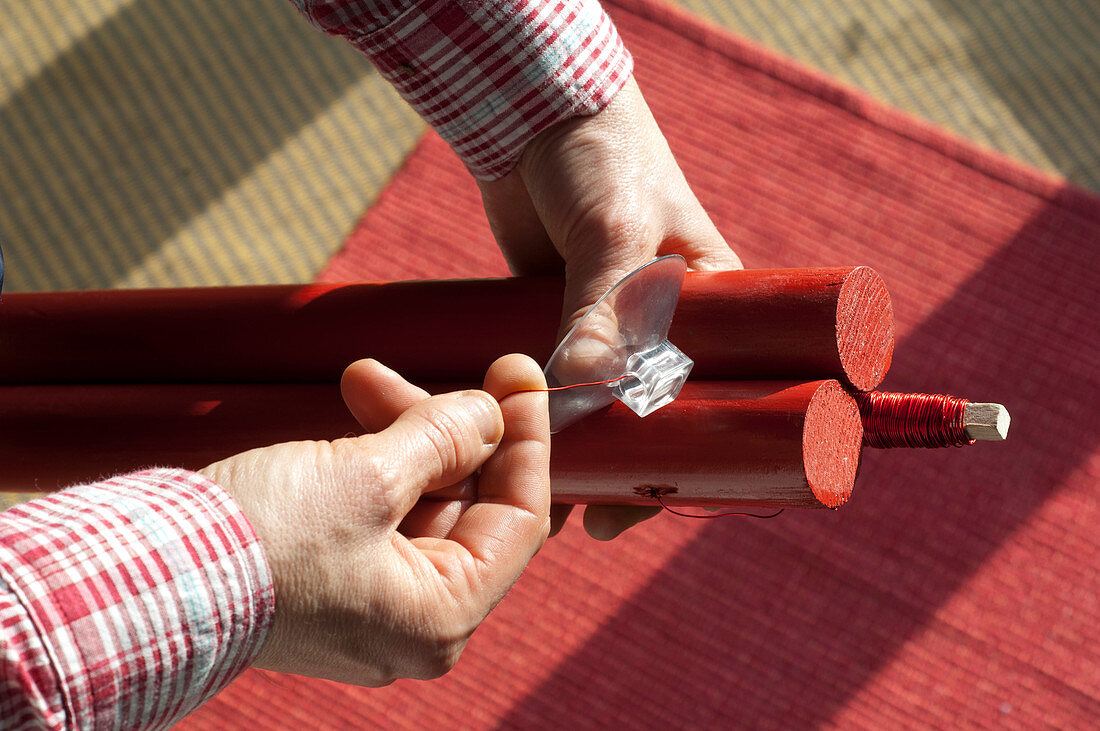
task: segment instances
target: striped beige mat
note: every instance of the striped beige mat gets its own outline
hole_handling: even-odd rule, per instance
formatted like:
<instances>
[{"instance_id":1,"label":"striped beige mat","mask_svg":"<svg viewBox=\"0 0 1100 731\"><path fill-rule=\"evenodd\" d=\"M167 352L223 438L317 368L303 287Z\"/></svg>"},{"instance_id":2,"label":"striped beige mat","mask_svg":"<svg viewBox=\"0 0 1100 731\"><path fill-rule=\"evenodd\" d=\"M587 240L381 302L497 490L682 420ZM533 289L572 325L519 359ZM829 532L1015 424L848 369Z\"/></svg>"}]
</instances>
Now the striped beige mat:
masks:
<instances>
[{"instance_id":1,"label":"striped beige mat","mask_svg":"<svg viewBox=\"0 0 1100 731\"><path fill-rule=\"evenodd\" d=\"M0 0L0 242L8 258L7 291L305 281L317 274L414 145L423 126L361 58L338 40L325 37L303 22L286 0L37 0ZM970 138L1091 188L1100 190L1100 90L1100 2L1011 0L681 0L692 10Z\"/></svg>"}]
</instances>

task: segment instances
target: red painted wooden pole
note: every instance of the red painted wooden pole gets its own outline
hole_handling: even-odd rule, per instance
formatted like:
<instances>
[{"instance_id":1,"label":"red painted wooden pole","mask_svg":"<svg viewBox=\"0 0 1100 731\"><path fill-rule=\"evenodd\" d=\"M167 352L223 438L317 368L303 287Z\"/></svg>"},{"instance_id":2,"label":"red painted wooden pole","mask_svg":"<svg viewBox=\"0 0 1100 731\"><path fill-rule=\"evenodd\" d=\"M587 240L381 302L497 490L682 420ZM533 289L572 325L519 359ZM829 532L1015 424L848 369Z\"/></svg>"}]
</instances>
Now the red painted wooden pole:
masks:
<instances>
[{"instance_id":1,"label":"red painted wooden pole","mask_svg":"<svg viewBox=\"0 0 1100 731\"><path fill-rule=\"evenodd\" d=\"M660 491L666 503L704 506L809 507L838 507L850 498L859 462L863 433L857 405L836 380L801 382L698 382L686 384L678 399L641 420L618 402L601 414L588 417L555 436L552 448L553 493L555 502L626 504L653 504L652 491Z\"/></svg>"},{"instance_id":2,"label":"red painted wooden pole","mask_svg":"<svg viewBox=\"0 0 1100 731\"><path fill-rule=\"evenodd\" d=\"M346 365L362 357L374 357L412 380L426 382L480 381L491 362L507 352L525 352L544 364L555 346L563 286L559 278L516 278L495 280L423 281L396 283L6 294L0 302L0 384L335 382ZM893 346L893 314L888 294L878 274L866 267L689 273L669 339L695 361L693 378L714 380L838 378L865 391L879 384L888 368Z\"/></svg>"},{"instance_id":3,"label":"red painted wooden pole","mask_svg":"<svg viewBox=\"0 0 1100 731\"><path fill-rule=\"evenodd\" d=\"M857 405L836 381L807 382L695 382L687 384L676 401L642 420L619 403L555 435L552 453L552 486L555 502L623 504L655 504L654 490L672 505L787 507L838 507L852 494L863 432ZM8 490L45 490L157 464L197 468L247 449L295 439L334 439L361 431L344 406L335 385L194 385L0 386L0 488Z\"/></svg>"}]
</instances>

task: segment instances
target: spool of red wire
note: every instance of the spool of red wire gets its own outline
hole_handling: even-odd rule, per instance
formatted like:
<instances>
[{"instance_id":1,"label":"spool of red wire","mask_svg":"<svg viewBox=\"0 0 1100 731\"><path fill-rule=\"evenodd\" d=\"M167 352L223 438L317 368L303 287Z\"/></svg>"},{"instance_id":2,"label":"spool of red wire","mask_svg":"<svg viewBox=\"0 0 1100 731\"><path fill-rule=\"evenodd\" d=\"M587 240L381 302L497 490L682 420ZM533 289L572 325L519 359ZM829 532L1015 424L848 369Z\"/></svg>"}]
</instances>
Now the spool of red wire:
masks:
<instances>
[{"instance_id":1,"label":"spool of red wire","mask_svg":"<svg viewBox=\"0 0 1100 731\"><path fill-rule=\"evenodd\" d=\"M969 401L946 395L871 392L856 394L864 429L864 441L867 446L879 448L907 447L912 448L938 448L973 444L975 440L968 435L965 420L966 407Z\"/></svg>"}]
</instances>

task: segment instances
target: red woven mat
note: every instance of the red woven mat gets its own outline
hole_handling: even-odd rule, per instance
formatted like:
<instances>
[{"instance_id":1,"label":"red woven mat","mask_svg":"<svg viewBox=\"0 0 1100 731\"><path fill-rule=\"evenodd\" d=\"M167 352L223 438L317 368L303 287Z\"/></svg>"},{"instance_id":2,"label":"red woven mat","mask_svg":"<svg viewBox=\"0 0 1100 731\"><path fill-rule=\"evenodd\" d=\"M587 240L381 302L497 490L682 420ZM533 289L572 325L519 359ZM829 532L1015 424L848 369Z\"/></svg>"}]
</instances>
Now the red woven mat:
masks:
<instances>
[{"instance_id":1,"label":"red woven mat","mask_svg":"<svg viewBox=\"0 0 1100 731\"><path fill-rule=\"evenodd\" d=\"M689 521L665 514L606 546L586 539L575 524L550 543L474 638L455 671L443 679L367 690L288 676L246 675L185 724L188 728L261 727L535 728L802 727L830 721L844 726L983 725L1085 727L1100 717L1097 451L1100 200L917 122L770 53L646 0L607 3L635 55L640 83L693 187L748 267L868 263L882 272L894 296L900 335L888 389L948 392L1008 404L1014 419L1009 443L935 452L868 452L852 501L838 512L787 513L775 521ZM489 235L474 185L439 139L428 136L323 275L327 279L481 276L506 273Z\"/></svg>"}]
</instances>

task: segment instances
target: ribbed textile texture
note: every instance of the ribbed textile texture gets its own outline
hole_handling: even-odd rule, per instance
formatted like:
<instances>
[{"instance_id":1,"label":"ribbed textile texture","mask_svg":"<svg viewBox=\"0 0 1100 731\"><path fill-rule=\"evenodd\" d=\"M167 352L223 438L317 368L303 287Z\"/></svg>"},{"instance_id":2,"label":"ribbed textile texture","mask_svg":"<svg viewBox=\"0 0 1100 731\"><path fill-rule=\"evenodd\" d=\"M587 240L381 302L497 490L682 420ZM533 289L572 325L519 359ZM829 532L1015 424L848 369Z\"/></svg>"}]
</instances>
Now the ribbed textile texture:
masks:
<instances>
[{"instance_id":1,"label":"ribbed textile texture","mask_svg":"<svg viewBox=\"0 0 1100 731\"><path fill-rule=\"evenodd\" d=\"M347 42L322 36L285 0L82 0L0 1L0 236L6 260L5 291L252 284L307 281L317 274L424 130L419 118Z\"/></svg>"},{"instance_id":2,"label":"ribbed textile texture","mask_svg":"<svg viewBox=\"0 0 1100 731\"><path fill-rule=\"evenodd\" d=\"M749 267L866 263L881 271L893 295L900 335L886 389L938 392L1006 403L1014 419L1009 443L939 451L867 452L851 503L835 513L790 511L774 521L689 521L664 514L607 545L585 538L576 519L540 553L519 583L474 637L455 671L438 681L367 690L294 677L248 674L180 728L268 727L533 728L927 727L1088 728L1100 714L1099 502L1097 334L1100 199L919 122L771 53L648 0L621 0L607 5L636 59L638 80L697 194ZM503 275L473 183L440 139L427 137L323 274L324 279Z\"/></svg>"},{"instance_id":3,"label":"ribbed textile texture","mask_svg":"<svg viewBox=\"0 0 1100 731\"><path fill-rule=\"evenodd\" d=\"M342 39L325 37L305 23L288 0L35 0L0 0L0 241L7 259L6 291L295 282L314 277L415 145L424 125L382 78ZM1100 3L1090 0L1039 2L1029 0L677 0L705 18L813 65L886 101L1020 159L1100 191L1100 87L1093 80L1100 77Z\"/></svg>"}]
</instances>

